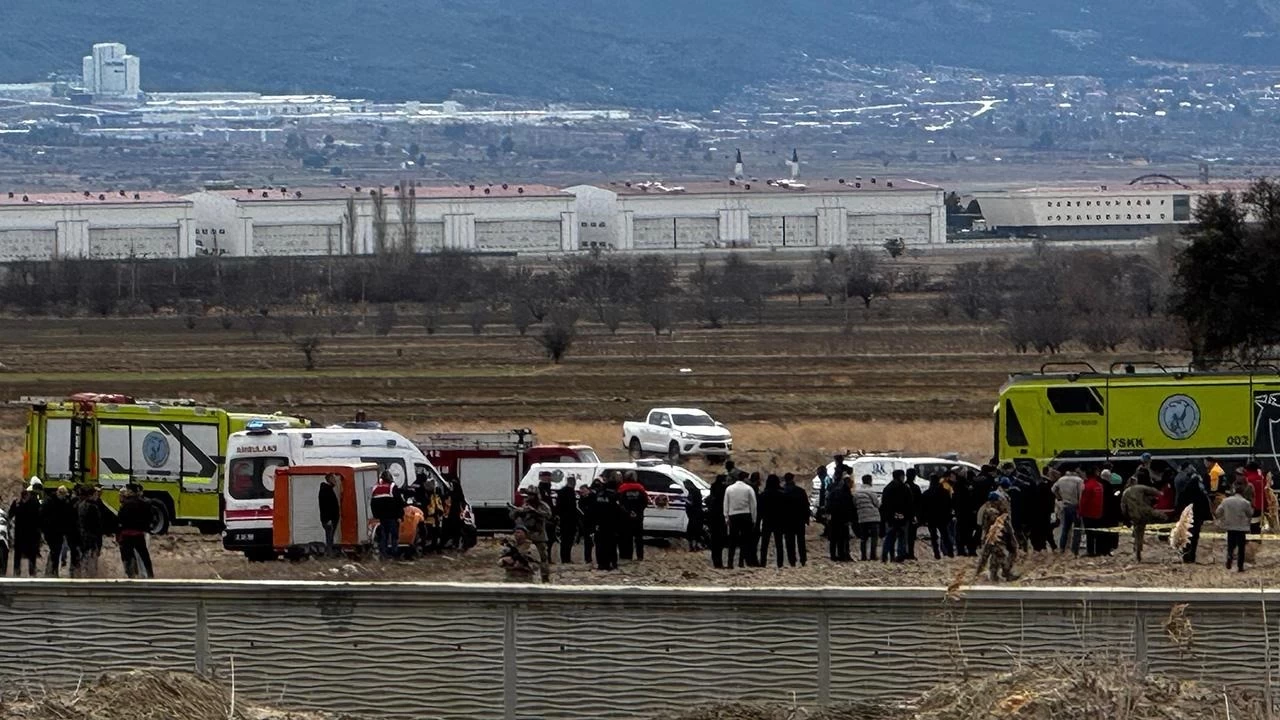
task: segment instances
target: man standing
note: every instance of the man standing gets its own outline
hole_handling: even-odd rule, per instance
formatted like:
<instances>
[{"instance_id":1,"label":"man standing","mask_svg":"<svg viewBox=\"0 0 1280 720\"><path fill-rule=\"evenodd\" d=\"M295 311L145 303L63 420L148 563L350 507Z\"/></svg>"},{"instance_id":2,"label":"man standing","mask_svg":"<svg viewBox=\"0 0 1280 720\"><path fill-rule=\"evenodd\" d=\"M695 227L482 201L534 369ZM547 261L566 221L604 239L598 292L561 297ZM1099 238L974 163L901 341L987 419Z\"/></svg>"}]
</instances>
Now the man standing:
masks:
<instances>
[{"instance_id":1,"label":"man standing","mask_svg":"<svg viewBox=\"0 0 1280 720\"><path fill-rule=\"evenodd\" d=\"M856 512L850 483L851 479L848 475L840 475L838 483L829 491L828 504L828 535L830 559L835 562L846 562L851 560L850 547L850 526L856 519Z\"/></svg>"},{"instance_id":2,"label":"man standing","mask_svg":"<svg viewBox=\"0 0 1280 720\"><path fill-rule=\"evenodd\" d=\"M120 493L121 503L118 515L119 531L117 540L123 565L129 578L136 578L140 575L145 578L155 578L154 571L147 544L147 537L151 524L151 506L143 497L139 486L131 484ZM138 563L142 565L140 574Z\"/></svg>"},{"instance_id":3,"label":"man standing","mask_svg":"<svg viewBox=\"0 0 1280 720\"><path fill-rule=\"evenodd\" d=\"M749 484L740 477L726 489L724 494L723 511L728 523L729 541L728 568L734 567L734 553L738 552L738 568L745 567L750 563L754 544L754 531L757 515L756 492Z\"/></svg>"},{"instance_id":4,"label":"man standing","mask_svg":"<svg viewBox=\"0 0 1280 720\"><path fill-rule=\"evenodd\" d=\"M859 529L858 535L860 539L860 556L863 561L876 560L881 526L881 499L872 486L873 476L865 473L861 479L861 485L853 495L856 519Z\"/></svg>"},{"instance_id":5,"label":"man standing","mask_svg":"<svg viewBox=\"0 0 1280 720\"><path fill-rule=\"evenodd\" d=\"M907 540L906 535L909 521L914 512L911 492L905 481L905 474L903 470L893 470L892 479L882 492L881 503L881 515L887 527L881 560L888 563L891 558L897 563L906 560L907 550L906 546Z\"/></svg>"},{"instance_id":6,"label":"man standing","mask_svg":"<svg viewBox=\"0 0 1280 720\"><path fill-rule=\"evenodd\" d=\"M637 561L644 561L644 520L649 501L649 497L644 487L638 480L634 471L628 471L624 477L624 481L618 490L619 498L624 514L623 558L630 558L633 550Z\"/></svg>"},{"instance_id":7,"label":"man standing","mask_svg":"<svg viewBox=\"0 0 1280 720\"><path fill-rule=\"evenodd\" d=\"M519 507L513 507L510 512L512 518L516 525L524 528L530 541L537 550L539 559L539 571L543 582L550 582L550 574L548 536L548 528L552 515L550 507L543 501L541 493L535 489L526 492L524 504Z\"/></svg>"},{"instance_id":8,"label":"man standing","mask_svg":"<svg viewBox=\"0 0 1280 720\"><path fill-rule=\"evenodd\" d=\"M1252 501L1248 496L1252 494L1252 489L1246 489L1243 494L1237 493L1225 498L1219 505L1215 513L1215 517L1220 528L1227 533L1227 547L1226 568L1230 570L1234 556L1239 573L1244 571L1246 538L1252 519Z\"/></svg>"},{"instance_id":9,"label":"man standing","mask_svg":"<svg viewBox=\"0 0 1280 720\"><path fill-rule=\"evenodd\" d=\"M917 468L911 467L906 470L906 478L905 483L910 494L912 512L908 519L905 541L905 547L906 551L904 556L905 560L916 560L915 553L915 547L918 535L918 529L924 521L921 514L923 509L923 493L917 481L918 473Z\"/></svg>"},{"instance_id":10,"label":"man standing","mask_svg":"<svg viewBox=\"0 0 1280 720\"><path fill-rule=\"evenodd\" d=\"M724 514L724 505L725 495L728 485L728 480L726 474L720 474L715 477L710 488L706 505L706 523L708 531L711 555L714 568L723 568L723 554L727 524L727 519Z\"/></svg>"},{"instance_id":11,"label":"man standing","mask_svg":"<svg viewBox=\"0 0 1280 720\"><path fill-rule=\"evenodd\" d=\"M692 480L686 479L684 485L686 492L686 538L690 552L698 552L703 549L701 544L704 530L704 499L701 491Z\"/></svg>"},{"instance_id":12,"label":"man standing","mask_svg":"<svg viewBox=\"0 0 1280 720\"><path fill-rule=\"evenodd\" d=\"M954 556L954 540L952 536L952 526L953 512L950 493L943 486L939 477L935 476L929 479L929 488L923 493L921 514L927 524L931 546L935 559L940 559L944 555L949 558Z\"/></svg>"},{"instance_id":13,"label":"man standing","mask_svg":"<svg viewBox=\"0 0 1280 720\"><path fill-rule=\"evenodd\" d=\"M537 491L545 507L552 513L546 527L548 555L544 562L549 565L552 561L553 547L559 537L559 529L558 507L555 492L553 488L554 475L548 471L539 472Z\"/></svg>"},{"instance_id":14,"label":"man standing","mask_svg":"<svg viewBox=\"0 0 1280 720\"><path fill-rule=\"evenodd\" d=\"M783 478L784 508L783 530L788 562L791 567L795 567L797 562L797 549L799 564L802 568L807 562L807 553L805 532L811 518L808 494L795 483L794 473L786 473Z\"/></svg>"},{"instance_id":15,"label":"man standing","mask_svg":"<svg viewBox=\"0 0 1280 720\"><path fill-rule=\"evenodd\" d=\"M1102 521L1104 510L1104 491L1102 483L1095 470L1088 473L1083 485L1080 498L1079 512L1086 532L1086 552L1088 557L1094 557L1103 554L1104 540L1098 531L1102 526Z\"/></svg>"},{"instance_id":16,"label":"man standing","mask_svg":"<svg viewBox=\"0 0 1280 720\"><path fill-rule=\"evenodd\" d=\"M994 491L989 494L989 501L980 509L978 518L982 531L982 547L976 572L980 575L984 569L989 569L989 579L996 582L1002 575L1005 580L1014 580L1018 577L1012 570L1018 547L1010 521L1007 501Z\"/></svg>"},{"instance_id":17,"label":"man standing","mask_svg":"<svg viewBox=\"0 0 1280 720\"><path fill-rule=\"evenodd\" d=\"M329 472L320 484L317 497L320 519L325 538L324 543L325 555L331 558L334 554L334 539L340 516L340 505L335 489L337 481L337 475Z\"/></svg>"},{"instance_id":18,"label":"man standing","mask_svg":"<svg viewBox=\"0 0 1280 720\"><path fill-rule=\"evenodd\" d=\"M1122 511L1129 520L1132 526L1134 554L1137 562L1142 562L1146 526L1150 523L1165 521L1166 515L1154 509L1160 493L1142 479L1135 478L1132 484L1123 491L1121 498Z\"/></svg>"},{"instance_id":19,"label":"man standing","mask_svg":"<svg viewBox=\"0 0 1280 720\"><path fill-rule=\"evenodd\" d=\"M37 479L33 478L32 483L10 507L9 518L13 540L13 568L15 577L20 576L22 563L25 558L29 577L35 577L37 561L39 556L41 536L41 503L38 493L31 490L30 487L40 487Z\"/></svg>"},{"instance_id":20,"label":"man standing","mask_svg":"<svg viewBox=\"0 0 1280 720\"><path fill-rule=\"evenodd\" d=\"M379 553L382 559L390 559L397 556L399 551L399 526L404 510L404 503L394 485L390 472L384 470L372 491L370 507L371 514L380 522L377 529Z\"/></svg>"},{"instance_id":21,"label":"man standing","mask_svg":"<svg viewBox=\"0 0 1280 720\"><path fill-rule=\"evenodd\" d=\"M590 516L590 529L593 530L597 569L607 571L616 570L618 566L618 541L616 531L621 515L616 492L616 481L611 477L594 490L590 498L591 505Z\"/></svg>"},{"instance_id":22,"label":"man standing","mask_svg":"<svg viewBox=\"0 0 1280 720\"><path fill-rule=\"evenodd\" d=\"M555 515L559 518L560 548L560 560L562 564L568 564L572 562L572 553L577 541L580 524L576 478L571 475L566 478L564 485L556 493L556 510Z\"/></svg>"},{"instance_id":23,"label":"man standing","mask_svg":"<svg viewBox=\"0 0 1280 720\"><path fill-rule=\"evenodd\" d=\"M1183 563L1192 564L1196 562L1199 536L1203 524L1208 521L1213 512L1210 498L1204 486L1202 479L1196 471L1192 462L1186 461L1174 480L1175 498L1175 518L1180 518L1186 507L1192 507L1192 520L1188 542L1183 549Z\"/></svg>"},{"instance_id":24,"label":"man standing","mask_svg":"<svg viewBox=\"0 0 1280 720\"><path fill-rule=\"evenodd\" d=\"M497 564L505 570L507 579L516 582L538 582L543 576L539 559L524 527L518 524L513 531L511 538L502 542L502 550Z\"/></svg>"},{"instance_id":25,"label":"man standing","mask_svg":"<svg viewBox=\"0 0 1280 720\"><path fill-rule=\"evenodd\" d=\"M45 574L49 577L58 577L64 546L75 541L77 517L75 508L71 504L66 486L61 486L56 489L54 496L46 500L41 509L41 526L49 551ZM78 565L79 551L78 546L74 551L73 568Z\"/></svg>"},{"instance_id":26,"label":"man standing","mask_svg":"<svg viewBox=\"0 0 1280 720\"><path fill-rule=\"evenodd\" d=\"M1074 466L1064 467L1064 473L1052 486L1053 495L1061 505L1059 515L1060 524L1058 550L1061 554L1067 551L1069 537L1071 551L1078 556L1081 542L1079 523L1079 509L1084 481L1077 473Z\"/></svg>"},{"instance_id":27,"label":"man standing","mask_svg":"<svg viewBox=\"0 0 1280 720\"><path fill-rule=\"evenodd\" d=\"M100 493L98 487L85 487L82 492L81 500L76 507L80 562L78 570L73 576L88 578L96 578L98 573L98 560L102 546L103 522L99 501Z\"/></svg>"}]
</instances>

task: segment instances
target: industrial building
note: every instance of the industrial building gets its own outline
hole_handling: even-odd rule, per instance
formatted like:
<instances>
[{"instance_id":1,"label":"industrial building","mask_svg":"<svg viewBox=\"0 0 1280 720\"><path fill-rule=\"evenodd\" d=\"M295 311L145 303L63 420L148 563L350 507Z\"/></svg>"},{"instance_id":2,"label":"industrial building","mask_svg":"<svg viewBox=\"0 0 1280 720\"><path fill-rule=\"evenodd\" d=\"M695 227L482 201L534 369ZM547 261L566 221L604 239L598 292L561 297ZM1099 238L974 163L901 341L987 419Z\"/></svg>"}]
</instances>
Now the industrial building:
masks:
<instances>
[{"instance_id":1,"label":"industrial building","mask_svg":"<svg viewBox=\"0 0 1280 720\"><path fill-rule=\"evenodd\" d=\"M197 252L241 256L270 255L368 255L376 252L380 243L385 247L401 247L406 228L414 234L413 245L416 252L450 249L479 252L548 253L577 250L578 232L574 196L547 185L481 184L449 186L288 188L280 187L201 192L188 196L196 216L195 236Z\"/></svg>"},{"instance_id":2,"label":"industrial building","mask_svg":"<svg viewBox=\"0 0 1280 720\"><path fill-rule=\"evenodd\" d=\"M758 182L750 180L673 184L620 182L603 186L581 185L564 190L544 185L507 183L400 187L267 187L201 191L186 196L119 190L50 194L9 193L0 196L0 262L62 258L164 258L201 256L307 256L376 254L380 248L404 248L406 231L416 253L448 249L482 253L550 254L588 249L627 251L695 251L712 248L814 248L850 245L879 245L896 238L914 247L946 241L942 189L916 181L856 178L808 184L787 180Z\"/></svg>"},{"instance_id":3,"label":"industrial building","mask_svg":"<svg viewBox=\"0 0 1280 720\"><path fill-rule=\"evenodd\" d=\"M186 257L193 254L192 203L183 197L160 192L110 191L71 193L28 193L9 191L0 193L0 262L70 258L118 259L131 257L145 259Z\"/></svg>"},{"instance_id":4,"label":"industrial building","mask_svg":"<svg viewBox=\"0 0 1280 720\"><path fill-rule=\"evenodd\" d=\"M945 214L942 188L917 181L862 177L804 183L794 180L765 180L738 179L712 182L668 183L611 183L606 186L580 185L566 189L577 196L582 247L623 250L690 250L723 247L811 248L833 246L882 244L890 239L900 239L908 245L925 245L945 242Z\"/></svg>"},{"instance_id":5,"label":"industrial building","mask_svg":"<svg viewBox=\"0 0 1280 720\"><path fill-rule=\"evenodd\" d=\"M82 58L82 81L85 91L91 94L97 99L138 100L141 94L140 75L140 59L136 56L127 54L125 45L118 43L98 43L93 46L91 55Z\"/></svg>"},{"instance_id":6,"label":"industrial building","mask_svg":"<svg viewBox=\"0 0 1280 720\"><path fill-rule=\"evenodd\" d=\"M991 232L1008 236L1041 238L1053 240L1123 240L1173 236L1191 221L1200 197L1242 190L1244 185L1236 181L1189 185L1162 174L1139 177L1127 184L1028 188L973 192L972 197L977 200L987 227Z\"/></svg>"}]
</instances>

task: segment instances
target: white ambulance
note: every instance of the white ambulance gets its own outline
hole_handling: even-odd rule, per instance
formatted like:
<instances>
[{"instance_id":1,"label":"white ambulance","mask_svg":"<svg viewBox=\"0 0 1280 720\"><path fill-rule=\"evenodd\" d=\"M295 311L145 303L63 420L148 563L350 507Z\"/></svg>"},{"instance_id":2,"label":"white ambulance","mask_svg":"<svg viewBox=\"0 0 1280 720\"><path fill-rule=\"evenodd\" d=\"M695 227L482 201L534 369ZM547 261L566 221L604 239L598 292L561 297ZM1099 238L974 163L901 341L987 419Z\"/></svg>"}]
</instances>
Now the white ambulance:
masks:
<instances>
[{"instance_id":1,"label":"white ambulance","mask_svg":"<svg viewBox=\"0 0 1280 720\"><path fill-rule=\"evenodd\" d=\"M223 492L224 547L254 560L275 558L272 535L275 472L278 467L329 462L357 462L378 464L379 472L388 470L398 486L403 487L423 472L435 482L443 482L435 467L413 443L398 433L383 429L348 428L283 429L261 426L232 434L228 439Z\"/></svg>"}]
</instances>

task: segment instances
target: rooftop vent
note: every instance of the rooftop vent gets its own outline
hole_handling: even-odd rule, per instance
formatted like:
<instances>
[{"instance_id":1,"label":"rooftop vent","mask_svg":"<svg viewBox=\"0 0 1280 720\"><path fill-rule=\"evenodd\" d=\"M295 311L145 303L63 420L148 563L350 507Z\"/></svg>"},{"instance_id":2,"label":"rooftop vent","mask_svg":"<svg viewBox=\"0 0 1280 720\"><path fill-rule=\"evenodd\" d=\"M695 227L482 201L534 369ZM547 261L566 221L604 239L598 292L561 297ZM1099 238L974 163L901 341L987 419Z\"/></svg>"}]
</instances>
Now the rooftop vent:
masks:
<instances>
[{"instance_id":1,"label":"rooftop vent","mask_svg":"<svg viewBox=\"0 0 1280 720\"><path fill-rule=\"evenodd\" d=\"M886 186L887 184L887 187L891 188L894 186L892 181L887 181Z\"/></svg>"},{"instance_id":2,"label":"rooftop vent","mask_svg":"<svg viewBox=\"0 0 1280 720\"><path fill-rule=\"evenodd\" d=\"M254 192L254 188L250 187L246 189L246 193L251 196L252 196Z\"/></svg>"},{"instance_id":3,"label":"rooftop vent","mask_svg":"<svg viewBox=\"0 0 1280 720\"><path fill-rule=\"evenodd\" d=\"M22 197L22 201L25 202L29 202L29 196L27 195L23 195Z\"/></svg>"},{"instance_id":4,"label":"rooftop vent","mask_svg":"<svg viewBox=\"0 0 1280 720\"><path fill-rule=\"evenodd\" d=\"M474 184L469 184L468 187L470 191L475 191L476 187Z\"/></svg>"},{"instance_id":5,"label":"rooftop vent","mask_svg":"<svg viewBox=\"0 0 1280 720\"><path fill-rule=\"evenodd\" d=\"M100 201L104 201L106 198L105 194L100 194L99 193L98 198Z\"/></svg>"},{"instance_id":6,"label":"rooftop vent","mask_svg":"<svg viewBox=\"0 0 1280 720\"><path fill-rule=\"evenodd\" d=\"M838 183L842 185L846 182L844 178L839 178L838 181Z\"/></svg>"},{"instance_id":7,"label":"rooftop vent","mask_svg":"<svg viewBox=\"0 0 1280 720\"><path fill-rule=\"evenodd\" d=\"M361 192L362 189L361 186L355 186L355 189L354 187L355 192Z\"/></svg>"},{"instance_id":8,"label":"rooftop vent","mask_svg":"<svg viewBox=\"0 0 1280 720\"><path fill-rule=\"evenodd\" d=\"M486 187L484 190L484 194L488 196L491 192L490 188Z\"/></svg>"},{"instance_id":9,"label":"rooftop vent","mask_svg":"<svg viewBox=\"0 0 1280 720\"><path fill-rule=\"evenodd\" d=\"M119 196L122 197L127 197L127 194L125 190L121 189L120 191L119 189Z\"/></svg>"},{"instance_id":10,"label":"rooftop vent","mask_svg":"<svg viewBox=\"0 0 1280 720\"><path fill-rule=\"evenodd\" d=\"M133 196L134 201L135 200L139 200L141 199L140 194L135 192Z\"/></svg>"},{"instance_id":11,"label":"rooftop vent","mask_svg":"<svg viewBox=\"0 0 1280 720\"><path fill-rule=\"evenodd\" d=\"M87 198L91 197L91 195L90 191L86 190L83 193L83 197Z\"/></svg>"},{"instance_id":12,"label":"rooftop vent","mask_svg":"<svg viewBox=\"0 0 1280 720\"><path fill-rule=\"evenodd\" d=\"M503 190L508 190L508 185L507 183L503 183L501 186Z\"/></svg>"},{"instance_id":13,"label":"rooftop vent","mask_svg":"<svg viewBox=\"0 0 1280 720\"><path fill-rule=\"evenodd\" d=\"M855 182L854 186L859 189L862 187L862 183L860 182Z\"/></svg>"},{"instance_id":14,"label":"rooftop vent","mask_svg":"<svg viewBox=\"0 0 1280 720\"><path fill-rule=\"evenodd\" d=\"M734 179L729 179L727 183L731 186L736 186L736 183Z\"/></svg>"},{"instance_id":15,"label":"rooftop vent","mask_svg":"<svg viewBox=\"0 0 1280 720\"><path fill-rule=\"evenodd\" d=\"M871 184L876 184L876 182L877 182L875 177L873 177L869 179Z\"/></svg>"},{"instance_id":16,"label":"rooftop vent","mask_svg":"<svg viewBox=\"0 0 1280 720\"><path fill-rule=\"evenodd\" d=\"M522 187L518 187L517 190L518 194L523 194L524 192L524 188Z\"/></svg>"},{"instance_id":17,"label":"rooftop vent","mask_svg":"<svg viewBox=\"0 0 1280 720\"><path fill-rule=\"evenodd\" d=\"M630 188L632 185L633 184L629 181L626 181L625 184L626 187Z\"/></svg>"},{"instance_id":18,"label":"rooftop vent","mask_svg":"<svg viewBox=\"0 0 1280 720\"><path fill-rule=\"evenodd\" d=\"M398 193L401 189L400 184L399 186L398 184L394 186L393 190Z\"/></svg>"},{"instance_id":19,"label":"rooftop vent","mask_svg":"<svg viewBox=\"0 0 1280 720\"><path fill-rule=\"evenodd\" d=\"M744 189L746 190L750 190L751 188L751 184L749 183L745 183L744 185Z\"/></svg>"},{"instance_id":20,"label":"rooftop vent","mask_svg":"<svg viewBox=\"0 0 1280 720\"><path fill-rule=\"evenodd\" d=\"M267 198L269 196L267 191L264 190L261 194L262 199L263 198Z\"/></svg>"},{"instance_id":21,"label":"rooftop vent","mask_svg":"<svg viewBox=\"0 0 1280 720\"><path fill-rule=\"evenodd\" d=\"M296 191L295 194L295 198L300 199L303 197L303 193L300 191Z\"/></svg>"},{"instance_id":22,"label":"rooftop vent","mask_svg":"<svg viewBox=\"0 0 1280 720\"><path fill-rule=\"evenodd\" d=\"M9 199L13 199L15 197L15 193L11 191L9 192L8 193L8 197Z\"/></svg>"}]
</instances>

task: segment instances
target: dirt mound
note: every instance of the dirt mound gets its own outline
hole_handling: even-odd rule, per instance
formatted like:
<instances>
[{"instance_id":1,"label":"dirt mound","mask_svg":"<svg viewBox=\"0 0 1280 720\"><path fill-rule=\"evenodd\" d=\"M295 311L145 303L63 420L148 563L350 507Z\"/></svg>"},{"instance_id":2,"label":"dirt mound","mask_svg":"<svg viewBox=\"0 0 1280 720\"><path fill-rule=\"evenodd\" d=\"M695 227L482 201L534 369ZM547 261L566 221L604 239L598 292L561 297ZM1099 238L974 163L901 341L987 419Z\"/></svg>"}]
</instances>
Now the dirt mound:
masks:
<instances>
[{"instance_id":1,"label":"dirt mound","mask_svg":"<svg viewBox=\"0 0 1280 720\"><path fill-rule=\"evenodd\" d=\"M1050 661L1030 664L1006 673L943 684L901 707L864 705L818 708L761 704L722 704L701 706L674 716L661 716L666 720L986 720L994 717L1006 720L1093 720L1097 718L1125 718L1129 720L1263 720L1269 717L1261 694L1158 676L1139 677L1132 668L1112 661L1092 661L1065 663Z\"/></svg>"},{"instance_id":2,"label":"dirt mound","mask_svg":"<svg viewBox=\"0 0 1280 720\"><path fill-rule=\"evenodd\" d=\"M232 711L232 693L225 687L192 674L157 671L132 671L104 674L95 683L64 692L47 692L35 687L24 687L0 699L0 720L325 720L323 715L284 712L258 706L237 697Z\"/></svg>"}]
</instances>

